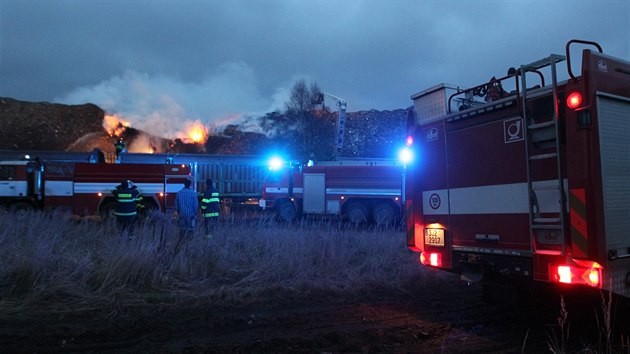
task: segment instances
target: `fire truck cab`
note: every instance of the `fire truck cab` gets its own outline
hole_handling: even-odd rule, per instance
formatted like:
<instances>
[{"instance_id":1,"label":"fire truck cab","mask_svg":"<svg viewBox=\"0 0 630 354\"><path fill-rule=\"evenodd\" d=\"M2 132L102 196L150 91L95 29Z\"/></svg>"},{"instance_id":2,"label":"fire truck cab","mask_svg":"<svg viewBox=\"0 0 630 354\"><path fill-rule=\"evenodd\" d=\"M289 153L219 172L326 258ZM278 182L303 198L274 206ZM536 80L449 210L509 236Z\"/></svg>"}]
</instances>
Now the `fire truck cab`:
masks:
<instances>
[{"instance_id":1,"label":"fire truck cab","mask_svg":"<svg viewBox=\"0 0 630 354\"><path fill-rule=\"evenodd\" d=\"M414 149L424 157L407 168L407 241L410 249L419 253L422 264L462 273L489 274L554 283L575 284L606 289L627 298L630 294L630 119L630 62L603 54L600 46L594 42L571 40L566 44L566 55L553 55L509 70L507 75L468 89L443 84L412 96L416 117L409 130ZM571 45L583 44L581 71L574 75L571 69ZM568 76L565 82L558 80L557 71L566 67Z\"/></svg>"},{"instance_id":2,"label":"fire truck cab","mask_svg":"<svg viewBox=\"0 0 630 354\"><path fill-rule=\"evenodd\" d=\"M41 206L43 193L41 166L40 161L32 161L28 160L16 161L6 160L8 161L0 161L0 205L7 207L11 210L15 210Z\"/></svg>"},{"instance_id":3,"label":"fire truck cab","mask_svg":"<svg viewBox=\"0 0 630 354\"><path fill-rule=\"evenodd\" d=\"M403 167L396 161L385 159L340 159L335 161L326 161L304 166L298 163L293 163L271 171L263 187L263 196L259 203L262 208L273 210L283 221L293 221L299 214L338 215L344 216L352 223L359 223L371 221L377 224L392 224L401 217L401 189L403 178Z\"/></svg>"}]
</instances>

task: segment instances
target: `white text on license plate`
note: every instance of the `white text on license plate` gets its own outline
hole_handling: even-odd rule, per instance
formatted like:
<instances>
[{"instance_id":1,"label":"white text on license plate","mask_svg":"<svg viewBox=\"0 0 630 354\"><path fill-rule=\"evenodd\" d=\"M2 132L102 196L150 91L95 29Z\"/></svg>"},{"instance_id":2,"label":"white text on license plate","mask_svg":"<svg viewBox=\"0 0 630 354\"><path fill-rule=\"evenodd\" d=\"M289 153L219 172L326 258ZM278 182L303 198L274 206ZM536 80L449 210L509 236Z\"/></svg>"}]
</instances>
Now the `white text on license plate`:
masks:
<instances>
[{"instance_id":1,"label":"white text on license plate","mask_svg":"<svg viewBox=\"0 0 630 354\"><path fill-rule=\"evenodd\" d=\"M443 247L444 245L444 229L425 229L424 232L424 239L425 245Z\"/></svg>"}]
</instances>

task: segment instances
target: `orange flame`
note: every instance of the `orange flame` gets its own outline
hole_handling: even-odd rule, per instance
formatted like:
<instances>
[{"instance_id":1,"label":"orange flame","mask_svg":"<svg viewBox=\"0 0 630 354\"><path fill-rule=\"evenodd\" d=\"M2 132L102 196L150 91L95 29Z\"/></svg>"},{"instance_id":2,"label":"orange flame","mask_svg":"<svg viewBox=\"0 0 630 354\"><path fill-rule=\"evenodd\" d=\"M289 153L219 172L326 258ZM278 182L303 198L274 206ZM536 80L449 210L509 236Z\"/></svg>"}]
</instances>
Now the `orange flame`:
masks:
<instances>
[{"instance_id":1,"label":"orange flame","mask_svg":"<svg viewBox=\"0 0 630 354\"><path fill-rule=\"evenodd\" d=\"M207 140L208 130L199 120L195 120L194 122L186 124L184 136L184 140L190 141L194 143L203 143Z\"/></svg>"},{"instance_id":2,"label":"orange flame","mask_svg":"<svg viewBox=\"0 0 630 354\"><path fill-rule=\"evenodd\" d=\"M124 121L115 115L111 115L105 114L103 121L103 126L110 136L121 136L127 127L129 127L132 125L128 121Z\"/></svg>"}]
</instances>

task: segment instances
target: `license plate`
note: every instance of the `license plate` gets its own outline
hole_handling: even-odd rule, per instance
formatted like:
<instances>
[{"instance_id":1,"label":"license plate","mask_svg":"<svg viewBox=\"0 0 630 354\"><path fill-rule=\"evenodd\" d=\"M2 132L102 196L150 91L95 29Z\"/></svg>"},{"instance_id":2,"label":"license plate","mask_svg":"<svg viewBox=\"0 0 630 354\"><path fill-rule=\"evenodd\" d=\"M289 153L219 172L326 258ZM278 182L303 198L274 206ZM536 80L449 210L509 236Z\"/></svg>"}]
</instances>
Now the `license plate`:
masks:
<instances>
[{"instance_id":1,"label":"license plate","mask_svg":"<svg viewBox=\"0 0 630 354\"><path fill-rule=\"evenodd\" d=\"M425 229L424 232L424 237L425 245L429 246L442 247L444 246L444 229Z\"/></svg>"}]
</instances>

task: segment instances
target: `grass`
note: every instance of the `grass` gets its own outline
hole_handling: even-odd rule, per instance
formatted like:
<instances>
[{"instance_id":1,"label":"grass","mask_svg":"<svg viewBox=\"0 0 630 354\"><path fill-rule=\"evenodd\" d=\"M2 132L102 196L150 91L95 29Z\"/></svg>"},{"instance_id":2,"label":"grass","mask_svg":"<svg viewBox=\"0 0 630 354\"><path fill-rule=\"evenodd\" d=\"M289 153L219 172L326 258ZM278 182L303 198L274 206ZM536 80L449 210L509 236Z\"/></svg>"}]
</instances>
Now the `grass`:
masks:
<instances>
[{"instance_id":1,"label":"grass","mask_svg":"<svg viewBox=\"0 0 630 354\"><path fill-rule=\"evenodd\" d=\"M614 316L616 312L613 308L613 298L611 292L602 291L600 294L600 304L595 310L594 318L596 322L594 328L597 328L597 340L595 344L582 341L580 344L573 343L573 347L582 349L576 350L570 350L571 345L569 312L565 303L564 297L561 296L560 301L559 313L556 318L556 324L547 328L547 348L550 352L556 354L575 353L607 353L605 354L619 353L630 354L630 348L627 337L627 328L619 328L619 340L617 341L613 338L614 328ZM620 314L624 316L627 314Z\"/></svg>"},{"instance_id":2,"label":"grass","mask_svg":"<svg viewBox=\"0 0 630 354\"><path fill-rule=\"evenodd\" d=\"M169 216L157 214L138 224L133 239L121 238L113 220L102 222L75 220L65 214L50 212L43 213L4 214L0 220L0 314L28 309L35 310L40 307L61 312L80 309L94 309L104 307L116 312L117 304L166 304L208 301L219 306L243 305L251 302L283 298L298 300L305 297L332 298L371 292L377 289L396 292L415 279L434 276L418 265L417 256L407 251L402 231L391 229L359 228L333 220L307 220L291 224L278 223L268 217L252 218L245 214L233 215L216 225L211 240L205 237L201 226L177 246L179 234L176 222Z\"/></svg>"}]
</instances>

